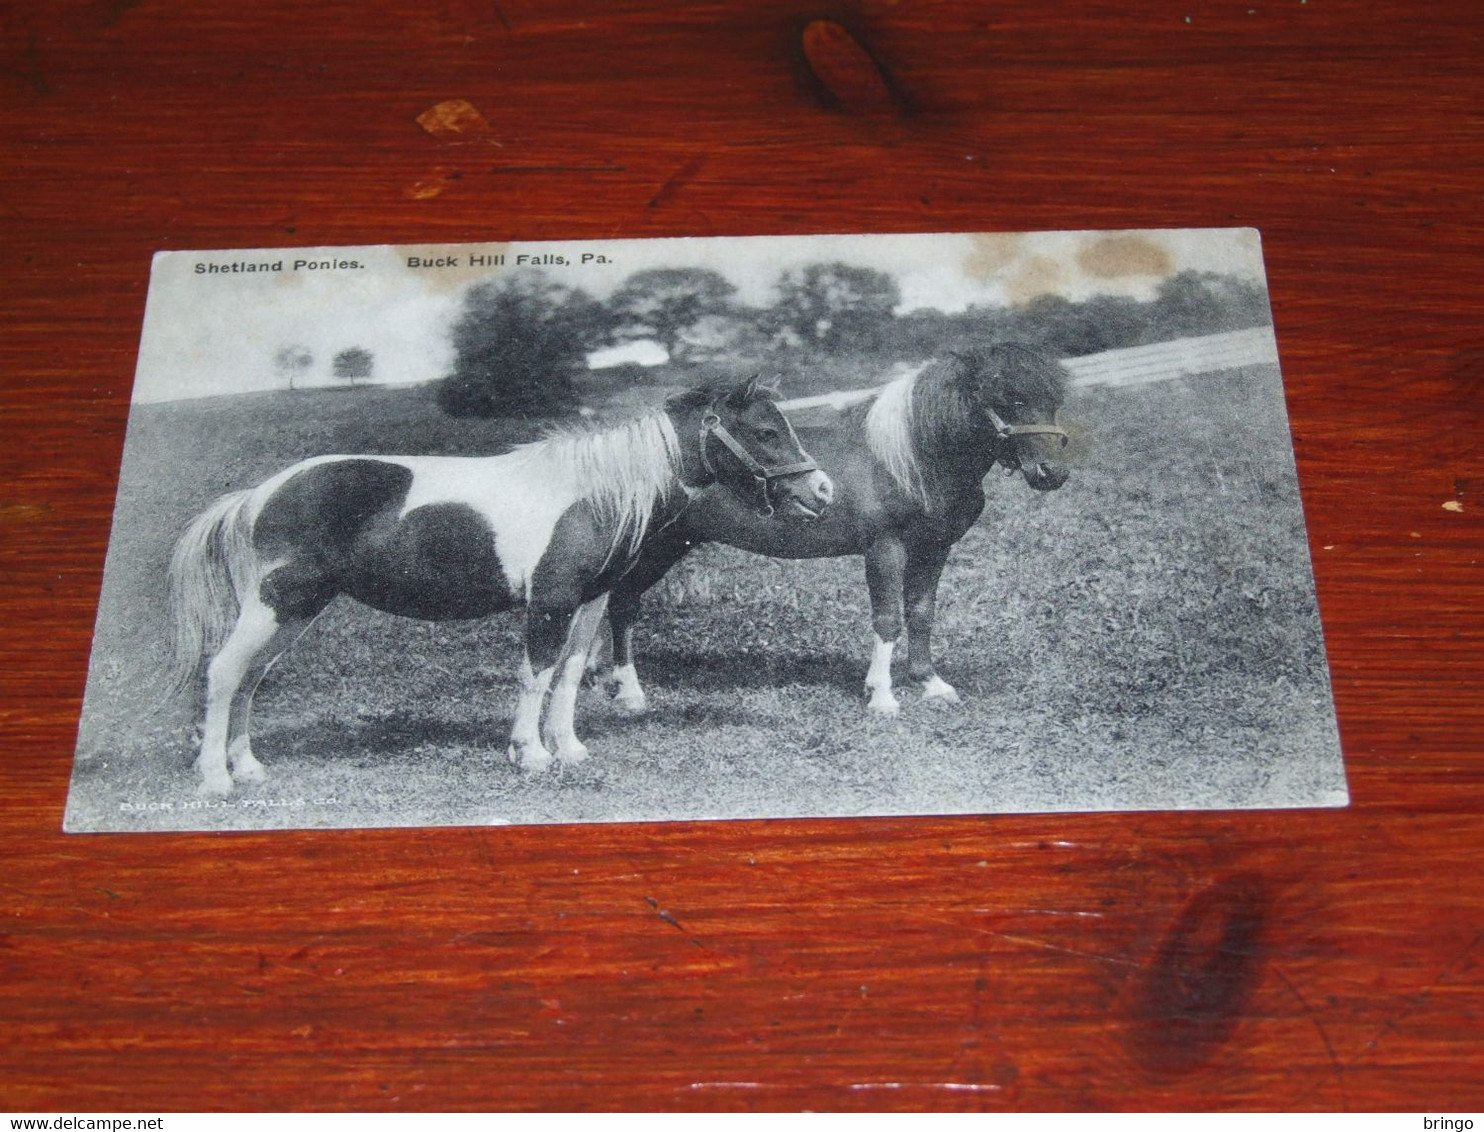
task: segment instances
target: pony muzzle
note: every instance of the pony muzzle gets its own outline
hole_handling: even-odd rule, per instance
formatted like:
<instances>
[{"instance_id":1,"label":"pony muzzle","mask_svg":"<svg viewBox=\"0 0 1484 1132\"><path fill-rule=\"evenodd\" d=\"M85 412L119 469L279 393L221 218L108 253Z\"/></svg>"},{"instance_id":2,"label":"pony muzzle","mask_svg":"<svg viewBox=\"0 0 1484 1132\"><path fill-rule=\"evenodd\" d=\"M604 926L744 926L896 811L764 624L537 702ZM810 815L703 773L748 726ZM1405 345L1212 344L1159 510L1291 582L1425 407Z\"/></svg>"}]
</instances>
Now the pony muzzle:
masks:
<instances>
[{"instance_id":1,"label":"pony muzzle","mask_svg":"<svg viewBox=\"0 0 1484 1132\"><path fill-rule=\"evenodd\" d=\"M1046 461L1036 462L1022 460L1020 470L1029 486L1037 491L1050 491L1058 489L1065 483L1069 476L1069 468L1064 464Z\"/></svg>"},{"instance_id":2,"label":"pony muzzle","mask_svg":"<svg viewBox=\"0 0 1484 1132\"><path fill-rule=\"evenodd\" d=\"M788 507L784 514L808 522L817 521L834 499L834 483L823 470L815 469L809 472L779 480L777 494Z\"/></svg>"}]
</instances>

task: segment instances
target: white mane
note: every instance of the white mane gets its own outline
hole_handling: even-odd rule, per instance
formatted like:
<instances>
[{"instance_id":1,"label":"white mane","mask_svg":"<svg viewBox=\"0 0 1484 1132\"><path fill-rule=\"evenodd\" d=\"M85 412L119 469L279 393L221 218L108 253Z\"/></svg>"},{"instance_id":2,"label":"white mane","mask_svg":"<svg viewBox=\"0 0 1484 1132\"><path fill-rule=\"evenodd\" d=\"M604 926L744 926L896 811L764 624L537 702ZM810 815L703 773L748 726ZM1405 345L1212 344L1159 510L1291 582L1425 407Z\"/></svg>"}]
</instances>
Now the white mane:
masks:
<instances>
[{"instance_id":1,"label":"white mane","mask_svg":"<svg viewBox=\"0 0 1484 1132\"><path fill-rule=\"evenodd\" d=\"M894 380L882 388L869 408L864 421L864 433L870 451L905 492L925 505L929 505L929 498L913 438L913 395L919 370Z\"/></svg>"},{"instance_id":2,"label":"white mane","mask_svg":"<svg viewBox=\"0 0 1484 1132\"><path fill-rule=\"evenodd\" d=\"M556 432L543 439L517 447L510 455L529 463L543 478L576 485L580 498L590 504L601 519L614 525L610 557L621 550L633 556L648 530L656 506L683 489L680 478L681 447L669 417L662 410L605 429Z\"/></svg>"}]
</instances>

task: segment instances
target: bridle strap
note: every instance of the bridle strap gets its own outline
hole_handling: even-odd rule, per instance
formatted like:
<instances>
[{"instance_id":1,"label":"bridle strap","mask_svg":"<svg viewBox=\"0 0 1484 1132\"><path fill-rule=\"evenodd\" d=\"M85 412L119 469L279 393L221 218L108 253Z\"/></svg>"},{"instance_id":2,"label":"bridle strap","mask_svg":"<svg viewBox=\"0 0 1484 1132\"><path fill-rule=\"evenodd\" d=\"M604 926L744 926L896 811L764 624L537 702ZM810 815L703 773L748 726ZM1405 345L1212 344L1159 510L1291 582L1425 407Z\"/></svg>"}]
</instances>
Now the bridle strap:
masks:
<instances>
[{"instance_id":1,"label":"bridle strap","mask_svg":"<svg viewBox=\"0 0 1484 1132\"><path fill-rule=\"evenodd\" d=\"M709 410L702 417L700 424L699 451L702 466L714 482L720 479L707 453L708 443L713 437L723 444L752 476L759 489L762 502L758 513L769 518L774 512L772 483L775 479L818 470L818 465L812 458L790 464L768 466L761 463L727 430L714 410Z\"/></svg>"},{"instance_id":2,"label":"bridle strap","mask_svg":"<svg viewBox=\"0 0 1484 1132\"><path fill-rule=\"evenodd\" d=\"M1060 437L1064 447L1068 442L1068 434L1059 426L1052 424L1025 424L1013 425L1006 422L991 408L986 406L984 410L995 430L998 438L1003 441L1025 436L1046 435Z\"/></svg>"},{"instance_id":3,"label":"bridle strap","mask_svg":"<svg viewBox=\"0 0 1484 1132\"><path fill-rule=\"evenodd\" d=\"M766 483L771 480L817 470L819 465L812 459L784 465L763 465L728 431L714 412L709 412L702 416L700 434L700 455L703 466L710 476L718 478L707 452L708 440L713 437L722 443L739 461L755 479Z\"/></svg>"}]
</instances>

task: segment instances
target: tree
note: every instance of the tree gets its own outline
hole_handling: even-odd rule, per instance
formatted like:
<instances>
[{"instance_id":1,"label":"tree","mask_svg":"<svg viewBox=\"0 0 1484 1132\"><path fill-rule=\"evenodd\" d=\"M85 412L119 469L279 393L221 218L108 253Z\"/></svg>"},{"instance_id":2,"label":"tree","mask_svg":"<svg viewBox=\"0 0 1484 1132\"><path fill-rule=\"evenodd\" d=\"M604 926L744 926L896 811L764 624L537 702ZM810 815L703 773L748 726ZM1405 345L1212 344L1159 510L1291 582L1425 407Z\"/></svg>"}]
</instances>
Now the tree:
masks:
<instances>
[{"instance_id":1,"label":"tree","mask_svg":"<svg viewBox=\"0 0 1484 1132\"><path fill-rule=\"evenodd\" d=\"M540 416L572 410L577 397L572 377L585 366L586 354L604 341L609 323L604 308L581 290L552 282L540 271L520 271L473 285L465 294L462 312L452 330L455 358L453 370L438 386L437 401L446 412L456 416Z\"/></svg>"},{"instance_id":2,"label":"tree","mask_svg":"<svg viewBox=\"0 0 1484 1132\"><path fill-rule=\"evenodd\" d=\"M901 300L899 288L890 275L871 269L838 262L811 265L784 273L777 286L778 298L772 310L773 326L807 346L824 349L867 348L877 344Z\"/></svg>"},{"instance_id":3,"label":"tree","mask_svg":"<svg viewBox=\"0 0 1484 1132\"><path fill-rule=\"evenodd\" d=\"M948 351L969 349L989 343L1014 339L1011 329L1014 322L1014 312L1008 307L975 304L958 313L950 314L931 308L917 310L898 316L892 324L892 338L895 343L894 353L903 359L914 360L938 356Z\"/></svg>"},{"instance_id":4,"label":"tree","mask_svg":"<svg viewBox=\"0 0 1484 1132\"><path fill-rule=\"evenodd\" d=\"M1266 293L1261 287L1234 276L1205 272L1185 271L1161 283L1151 311L1151 321L1160 329L1159 338L1209 334L1267 324L1271 321Z\"/></svg>"},{"instance_id":5,"label":"tree","mask_svg":"<svg viewBox=\"0 0 1484 1132\"><path fill-rule=\"evenodd\" d=\"M614 320L613 331L619 341L653 339L663 347L672 360L679 360L688 348L686 334L707 320L726 315L731 311L735 287L717 272L698 268L661 268L642 271L630 276L610 298L608 306Z\"/></svg>"},{"instance_id":6,"label":"tree","mask_svg":"<svg viewBox=\"0 0 1484 1132\"><path fill-rule=\"evenodd\" d=\"M306 372L313 365L313 355L308 348L294 343L282 347L275 353L273 361L276 371L285 376L289 390L295 390L295 377Z\"/></svg>"},{"instance_id":7,"label":"tree","mask_svg":"<svg viewBox=\"0 0 1484 1132\"><path fill-rule=\"evenodd\" d=\"M373 371L374 360L371 352L361 347L350 347L337 353L332 362L332 372L337 379L348 381L353 387L358 379L365 379L370 377Z\"/></svg>"},{"instance_id":8,"label":"tree","mask_svg":"<svg viewBox=\"0 0 1484 1132\"><path fill-rule=\"evenodd\" d=\"M1076 302L1056 294L1045 294L1012 311L1008 337L1036 347L1056 357L1077 357L1140 344L1153 340L1147 337L1150 320L1150 304L1122 296L1098 295Z\"/></svg>"}]
</instances>

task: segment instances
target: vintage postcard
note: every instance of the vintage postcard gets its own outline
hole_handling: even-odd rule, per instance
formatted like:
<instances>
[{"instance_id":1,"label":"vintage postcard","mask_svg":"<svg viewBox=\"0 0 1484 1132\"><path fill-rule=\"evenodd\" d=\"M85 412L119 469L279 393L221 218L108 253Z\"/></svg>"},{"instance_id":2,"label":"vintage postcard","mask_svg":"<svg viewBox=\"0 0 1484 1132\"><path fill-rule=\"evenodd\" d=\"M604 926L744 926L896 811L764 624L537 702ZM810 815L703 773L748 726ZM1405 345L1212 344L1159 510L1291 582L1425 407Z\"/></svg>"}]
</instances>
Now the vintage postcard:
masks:
<instances>
[{"instance_id":1,"label":"vintage postcard","mask_svg":"<svg viewBox=\"0 0 1484 1132\"><path fill-rule=\"evenodd\" d=\"M1345 805L1347 792L1257 232L1235 229L605 241L169 252L155 258L65 827L76 832L393 826Z\"/></svg>"}]
</instances>

